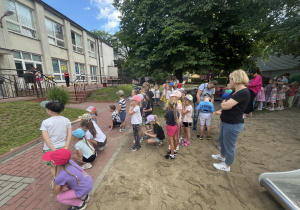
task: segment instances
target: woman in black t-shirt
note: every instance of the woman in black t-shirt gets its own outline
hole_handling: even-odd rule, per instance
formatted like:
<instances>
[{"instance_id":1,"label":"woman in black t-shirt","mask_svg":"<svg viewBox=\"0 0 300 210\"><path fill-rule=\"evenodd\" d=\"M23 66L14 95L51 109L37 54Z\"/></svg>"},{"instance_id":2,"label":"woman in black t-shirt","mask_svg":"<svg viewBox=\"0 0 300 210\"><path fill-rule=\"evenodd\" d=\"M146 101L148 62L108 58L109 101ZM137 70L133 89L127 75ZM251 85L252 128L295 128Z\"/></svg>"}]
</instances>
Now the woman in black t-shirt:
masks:
<instances>
[{"instance_id":1,"label":"woman in black t-shirt","mask_svg":"<svg viewBox=\"0 0 300 210\"><path fill-rule=\"evenodd\" d=\"M222 122L219 135L219 139L221 147L221 154L213 155L211 156L215 159L222 161L221 163L214 163L213 165L216 169L226 171L230 171L230 167L233 163L235 156L235 144L237 140L239 133L244 129L244 123L243 114L248 104L250 99L250 95L249 91L244 84L247 84L249 80L247 74L242 70L236 70L230 74L230 86L236 89L221 103L221 109L214 114L220 114Z\"/></svg>"},{"instance_id":2,"label":"woman in black t-shirt","mask_svg":"<svg viewBox=\"0 0 300 210\"><path fill-rule=\"evenodd\" d=\"M143 134L150 136L150 139L147 140L148 143L157 143L158 146L161 146L163 141L165 137L165 136L164 132L158 121L158 119L156 115L149 115L147 118L147 122L151 125L153 126L153 134L146 132Z\"/></svg>"}]
</instances>

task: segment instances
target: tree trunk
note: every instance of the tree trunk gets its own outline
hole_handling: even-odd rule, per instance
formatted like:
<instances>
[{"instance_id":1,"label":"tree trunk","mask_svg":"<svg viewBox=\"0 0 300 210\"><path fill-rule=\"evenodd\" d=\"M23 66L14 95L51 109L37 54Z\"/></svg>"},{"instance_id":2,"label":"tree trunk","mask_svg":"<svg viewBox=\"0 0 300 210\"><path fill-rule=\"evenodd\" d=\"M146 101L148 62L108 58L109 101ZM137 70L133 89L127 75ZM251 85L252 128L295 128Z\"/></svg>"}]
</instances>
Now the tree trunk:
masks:
<instances>
[{"instance_id":1,"label":"tree trunk","mask_svg":"<svg viewBox=\"0 0 300 210\"><path fill-rule=\"evenodd\" d=\"M175 70L175 75L181 84L183 81L183 69L178 69L180 70Z\"/></svg>"}]
</instances>

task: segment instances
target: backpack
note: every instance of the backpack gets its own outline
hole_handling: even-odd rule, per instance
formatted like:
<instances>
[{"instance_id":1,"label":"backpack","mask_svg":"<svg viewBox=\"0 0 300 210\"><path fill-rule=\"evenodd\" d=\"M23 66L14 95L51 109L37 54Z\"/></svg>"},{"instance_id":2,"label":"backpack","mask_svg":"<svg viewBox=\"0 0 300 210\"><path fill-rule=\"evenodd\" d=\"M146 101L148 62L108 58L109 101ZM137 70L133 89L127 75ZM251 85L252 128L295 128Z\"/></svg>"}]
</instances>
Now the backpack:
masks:
<instances>
[{"instance_id":1,"label":"backpack","mask_svg":"<svg viewBox=\"0 0 300 210\"><path fill-rule=\"evenodd\" d=\"M197 94L197 90L198 91L196 87L195 89L190 92L190 96L191 94L193 98L193 103L196 103L197 101L197 96L196 98Z\"/></svg>"}]
</instances>

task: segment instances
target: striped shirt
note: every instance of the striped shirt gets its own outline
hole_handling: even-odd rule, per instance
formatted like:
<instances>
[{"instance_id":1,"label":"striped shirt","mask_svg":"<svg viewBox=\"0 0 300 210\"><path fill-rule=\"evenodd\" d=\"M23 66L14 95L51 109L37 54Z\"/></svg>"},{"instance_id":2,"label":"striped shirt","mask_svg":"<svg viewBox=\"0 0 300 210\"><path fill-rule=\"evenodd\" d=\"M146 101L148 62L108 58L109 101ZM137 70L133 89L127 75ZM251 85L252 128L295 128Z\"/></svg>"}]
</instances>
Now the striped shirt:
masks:
<instances>
[{"instance_id":1,"label":"striped shirt","mask_svg":"<svg viewBox=\"0 0 300 210\"><path fill-rule=\"evenodd\" d=\"M119 106L121 106L121 108L120 113L121 113L126 110L126 103L125 99L121 99L119 102Z\"/></svg>"}]
</instances>

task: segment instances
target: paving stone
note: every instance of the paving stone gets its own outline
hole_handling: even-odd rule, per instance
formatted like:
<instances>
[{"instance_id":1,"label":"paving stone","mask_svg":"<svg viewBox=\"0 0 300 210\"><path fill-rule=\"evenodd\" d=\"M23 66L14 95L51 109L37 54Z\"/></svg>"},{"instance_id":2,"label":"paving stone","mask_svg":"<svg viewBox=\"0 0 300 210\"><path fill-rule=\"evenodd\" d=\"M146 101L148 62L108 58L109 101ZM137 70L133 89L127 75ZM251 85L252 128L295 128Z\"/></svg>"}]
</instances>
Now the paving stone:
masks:
<instances>
[{"instance_id":1,"label":"paving stone","mask_svg":"<svg viewBox=\"0 0 300 210\"><path fill-rule=\"evenodd\" d=\"M8 195L14 191L14 189L8 189L8 190L4 192L4 193L0 195L0 200L2 200L8 196ZM10 197L11 197L11 196L10 195Z\"/></svg>"},{"instance_id":2,"label":"paving stone","mask_svg":"<svg viewBox=\"0 0 300 210\"><path fill-rule=\"evenodd\" d=\"M20 192L26 187L30 184L20 183L23 185L20 186L11 193L10 196L14 196L18 194Z\"/></svg>"},{"instance_id":3,"label":"paving stone","mask_svg":"<svg viewBox=\"0 0 300 210\"><path fill-rule=\"evenodd\" d=\"M0 180L5 180L5 181L10 179L11 177L12 176L2 174L0 177Z\"/></svg>"},{"instance_id":4,"label":"paving stone","mask_svg":"<svg viewBox=\"0 0 300 210\"><path fill-rule=\"evenodd\" d=\"M1 207L8 201L13 197L8 196L4 198L5 199L0 200L0 207Z\"/></svg>"},{"instance_id":5,"label":"paving stone","mask_svg":"<svg viewBox=\"0 0 300 210\"><path fill-rule=\"evenodd\" d=\"M4 182L6 181L0 181L0 187Z\"/></svg>"},{"instance_id":6,"label":"paving stone","mask_svg":"<svg viewBox=\"0 0 300 210\"><path fill-rule=\"evenodd\" d=\"M10 182L7 186L0 190L0 195L1 195L8 190L14 185L16 184L14 182Z\"/></svg>"},{"instance_id":7,"label":"paving stone","mask_svg":"<svg viewBox=\"0 0 300 210\"><path fill-rule=\"evenodd\" d=\"M32 183L35 179L33 178L29 178L27 177L23 179L19 182L25 183L29 183L28 184Z\"/></svg>"},{"instance_id":8,"label":"paving stone","mask_svg":"<svg viewBox=\"0 0 300 210\"><path fill-rule=\"evenodd\" d=\"M24 178L25 177L21 177L13 176L12 178L7 181L11 181L18 182Z\"/></svg>"},{"instance_id":9,"label":"paving stone","mask_svg":"<svg viewBox=\"0 0 300 210\"><path fill-rule=\"evenodd\" d=\"M24 184L24 183L19 182L17 183L13 186L10 188L16 189L20 187L20 186Z\"/></svg>"}]
</instances>

